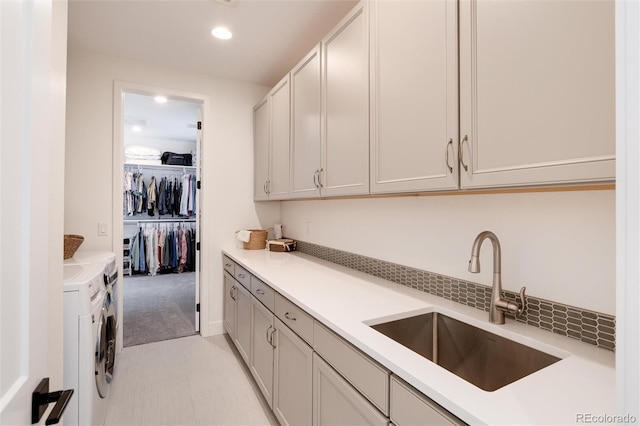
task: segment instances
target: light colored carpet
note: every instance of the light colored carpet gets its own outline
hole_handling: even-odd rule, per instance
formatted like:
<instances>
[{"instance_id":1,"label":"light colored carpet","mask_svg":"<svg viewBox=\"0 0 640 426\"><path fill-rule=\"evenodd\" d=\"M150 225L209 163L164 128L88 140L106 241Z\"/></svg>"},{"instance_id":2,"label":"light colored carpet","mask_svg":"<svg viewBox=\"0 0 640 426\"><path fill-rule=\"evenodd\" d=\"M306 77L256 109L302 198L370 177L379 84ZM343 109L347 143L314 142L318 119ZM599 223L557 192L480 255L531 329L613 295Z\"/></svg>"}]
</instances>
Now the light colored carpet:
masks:
<instances>
[{"instance_id":1,"label":"light colored carpet","mask_svg":"<svg viewBox=\"0 0 640 426\"><path fill-rule=\"evenodd\" d=\"M123 284L123 319L123 343L125 347L187 336L196 334L195 329L195 272L186 272L179 274L169 274L153 276L125 276Z\"/></svg>"}]
</instances>

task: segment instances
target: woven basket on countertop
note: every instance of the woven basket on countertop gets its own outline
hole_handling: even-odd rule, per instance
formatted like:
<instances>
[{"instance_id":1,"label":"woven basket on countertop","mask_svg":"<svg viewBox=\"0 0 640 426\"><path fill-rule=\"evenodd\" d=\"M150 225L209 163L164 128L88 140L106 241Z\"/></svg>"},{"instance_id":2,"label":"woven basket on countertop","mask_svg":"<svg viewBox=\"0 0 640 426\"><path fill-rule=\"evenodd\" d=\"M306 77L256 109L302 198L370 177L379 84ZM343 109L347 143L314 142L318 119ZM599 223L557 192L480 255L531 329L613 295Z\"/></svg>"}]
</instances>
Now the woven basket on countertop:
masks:
<instances>
[{"instance_id":1,"label":"woven basket on countertop","mask_svg":"<svg viewBox=\"0 0 640 426\"><path fill-rule=\"evenodd\" d=\"M266 230L257 230L253 229L249 230L251 233L249 242L243 242L244 249L252 250L261 249L265 249L267 240L267 235L271 228Z\"/></svg>"},{"instance_id":2,"label":"woven basket on countertop","mask_svg":"<svg viewBox=\"0 0 640 426\"><path fill-rule=\"evenodd\" d=\"M84 237L80 235L64 234L64 260L69 259L72 257L84 240Z\"/></svg>"}]
</instances>

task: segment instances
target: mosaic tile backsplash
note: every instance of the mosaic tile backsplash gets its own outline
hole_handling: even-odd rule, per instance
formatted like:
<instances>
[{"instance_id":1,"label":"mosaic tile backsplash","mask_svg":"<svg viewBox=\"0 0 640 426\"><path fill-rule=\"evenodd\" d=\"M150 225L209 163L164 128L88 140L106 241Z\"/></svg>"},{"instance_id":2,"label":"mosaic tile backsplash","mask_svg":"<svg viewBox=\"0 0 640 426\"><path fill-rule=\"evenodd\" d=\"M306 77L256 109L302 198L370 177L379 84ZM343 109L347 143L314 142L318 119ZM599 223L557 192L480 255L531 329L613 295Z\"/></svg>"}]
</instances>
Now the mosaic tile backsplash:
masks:
<instances>
[{"instance_id":1,"label":"mosaic tile backsplash","mask_svg":"<svg viewBox=\"0 0 640 426\"><path fill-rule=\"evenodd\" d=\"M397 264L297 240L297 250L306 254L394 282L488 312L491 298L491 287ZM523 315L516 317L507 313L507 317L523 323L575 339L610 350L615 352L615 316L595 312L526 295L527 306ZM504 298L517 301L518 293L504 290Z\"/></svg>"}]
</instances>

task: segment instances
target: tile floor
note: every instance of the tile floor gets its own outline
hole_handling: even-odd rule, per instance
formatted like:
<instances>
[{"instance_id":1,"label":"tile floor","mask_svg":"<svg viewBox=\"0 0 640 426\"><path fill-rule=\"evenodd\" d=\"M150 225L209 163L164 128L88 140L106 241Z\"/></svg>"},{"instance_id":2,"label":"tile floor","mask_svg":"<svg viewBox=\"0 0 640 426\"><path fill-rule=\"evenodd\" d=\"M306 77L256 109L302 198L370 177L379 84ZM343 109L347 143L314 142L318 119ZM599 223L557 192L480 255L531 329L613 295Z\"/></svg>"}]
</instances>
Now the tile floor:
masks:
<instances>
[{"instance_id":1,"label":"tile floor","mask_svg":"<svg viewBox=\"0 0 640 426\"><path fill-rule=\"evenodd\" d=\"M124 348L117 358L105 426L118 425L279 425L252 378L248 369L240 360L240 356L224 334L207 338L198 335Z\"/></svg>"}]
</instances>

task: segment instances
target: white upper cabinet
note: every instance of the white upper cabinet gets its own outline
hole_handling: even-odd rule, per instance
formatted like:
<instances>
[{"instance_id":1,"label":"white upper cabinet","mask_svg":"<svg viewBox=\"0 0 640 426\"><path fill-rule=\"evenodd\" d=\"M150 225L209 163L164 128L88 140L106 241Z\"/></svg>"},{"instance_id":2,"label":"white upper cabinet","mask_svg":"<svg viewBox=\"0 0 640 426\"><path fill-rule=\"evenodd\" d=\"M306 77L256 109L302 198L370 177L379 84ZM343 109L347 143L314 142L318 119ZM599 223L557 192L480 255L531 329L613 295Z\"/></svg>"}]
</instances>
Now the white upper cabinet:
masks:
<instances>
[{"instance_id":1,"label":"white upper cabinet","mask_svg":"<svg viewBox=\"0 0 640 426\"><path fill-rule=\"evenodd\" d=\"M520 1L460 0L460 118L461 188L539 185L606 181L615 179L614 0L592 1Z\"/></svg>"},{"instance_id":2,"label":"white upper cabinet","mask_svg":"<svg viewBox=\"0 0 640 426\"><path fill-rule=\"evenodd\" d=\"M269 98L266 97L254 107L254 199L257 201L268 200L268 194L267 185L269 178L269 139L270 125L269 102Z\"/></svg>"},{"instance_id":3,"label":"white upper cabinet","mask_svg":"<svg viewBox=\"0 0 640 426\"><path fill-rule=\"evenodd\" d=\"M268 200L279 200L289 198L290 174L289 159L290 133L290 92L289 75L286 75L269 93L264 100L254 107L254 197L255 201Z\"/></svg>"},{"instance_id":4,"label":"white upper cabinet","mask_svg":"<svg viewBox=\"0 0 640 426\"><path fill-rule=\"evenodd\" d=\"M361 2L353 9L343 19L322 41L322 85L323 121L321 129L322 134L321 167L319 178L322 195L330 196L368 194L369 189L369 44L367 2Z\"/></svg>"},{"instance_id":5,"label":"white upper cabinet","mask_svg":"<svg viewBox=\"0 0 640 426\"><path fill-rule=\"evenodd\" d=\"M316 46L290 73L291 87L291 197L294 198L318 196L320 191L318 180L321 163L320 149L321 145L321 61L320 46Z\"/></svg>"},{"instance_id":6,"label":"white upper cabinet","mask_svg":"<svg viewBox=\"0 0 640 426\"><path fill-rule=\"evenodd\" d=\"M377 0L370 2L371 26L371 193L458 189L458 172L457 157L458 127L457 0L407 1Z\"/></svg>"}]
</instances>

